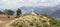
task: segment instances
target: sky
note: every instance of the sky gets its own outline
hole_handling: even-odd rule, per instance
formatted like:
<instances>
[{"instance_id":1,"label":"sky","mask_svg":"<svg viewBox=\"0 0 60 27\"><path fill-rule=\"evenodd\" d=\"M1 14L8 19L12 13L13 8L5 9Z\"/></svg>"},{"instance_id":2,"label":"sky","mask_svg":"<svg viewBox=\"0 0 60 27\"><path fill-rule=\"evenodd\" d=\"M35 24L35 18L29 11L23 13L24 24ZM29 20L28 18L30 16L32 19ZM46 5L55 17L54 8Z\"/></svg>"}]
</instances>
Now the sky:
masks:
<instances>
[{"instance_id":1,"label":"sky","mask_svg":"<svg viewBox=\"0 0 60 27\"><path fill-rule=\"evenodd\" d=\"M53 6L51 7L55 6L60 5L60 0L0 0L0 8L4 8L13 9L18 8L24 6Z\"/></svg>"}]
</instances>

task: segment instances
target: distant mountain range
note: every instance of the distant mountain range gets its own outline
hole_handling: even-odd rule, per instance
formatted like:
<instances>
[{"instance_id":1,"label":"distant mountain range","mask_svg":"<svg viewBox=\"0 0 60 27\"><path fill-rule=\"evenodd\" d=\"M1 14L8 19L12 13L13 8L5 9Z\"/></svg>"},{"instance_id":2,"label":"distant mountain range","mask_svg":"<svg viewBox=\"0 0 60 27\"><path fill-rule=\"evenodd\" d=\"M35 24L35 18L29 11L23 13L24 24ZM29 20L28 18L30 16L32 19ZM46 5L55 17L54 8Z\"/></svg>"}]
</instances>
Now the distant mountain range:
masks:
<instances>
[{"instance_id":1,"label":"distant mountain range","mask_svg":"<svg viewBox=\"0 0 60 27\"><path fill-rule=\"evenodd\" d=\"M24 15L25 12L26 13L31 13L31 11L33 8L35 13L43 14L47 14L57 18L60 18L60 4L59 6L53 7L48 7L44 6L46 7L40 6L34 6L36 7L28 6L24 6L20 7ZM0 10L4 10L5 9L1 9L0 7ZM14 10L18 10L16 9L11 9Z\"/></svg>"},{"instance_id":2,"label":"distant mountain range","mask_svg":"<svg viewBox=\"0 0 60 27\"><path fill-rule=\"evenodd\" d=\"M35 7L28 6L24 6L20 8L25 11L27 13L31 12L31 8L32 10L33 8L35 13L43 14L47 14L53 16L57 18L60 18L60 6L52 7L45 7L41 6Z\"/></svg>"}]
</instances>

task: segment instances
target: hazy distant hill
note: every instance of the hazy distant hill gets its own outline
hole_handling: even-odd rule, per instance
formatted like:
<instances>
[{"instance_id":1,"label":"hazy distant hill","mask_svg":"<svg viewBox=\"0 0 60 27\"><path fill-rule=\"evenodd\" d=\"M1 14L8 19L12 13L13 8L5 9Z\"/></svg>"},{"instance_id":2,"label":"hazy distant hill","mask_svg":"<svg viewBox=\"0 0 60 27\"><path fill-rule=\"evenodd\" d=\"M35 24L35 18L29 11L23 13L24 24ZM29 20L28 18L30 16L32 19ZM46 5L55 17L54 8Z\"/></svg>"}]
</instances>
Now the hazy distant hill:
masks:
<instances>
[{"instance_id":1,"label":"hazy distant hill","mask_svg":"<svg viewBox=\"0 0 60 27\"><path fill-rule=\"evenodd\" d=\"M36 13L43 14L47 14L55 17L56 15L57 19L59 15L60 16L60 6L52 7L39 7L41 6L35 7L31 7L27 6L29 7L24 6L20 8L23 10L24 10L29 13L30 11L31 13L31 9L34 9L35 14ZM57 12L57 10L58 10L58 11ZM56 14L57 13L59 14ZM60 17L59 17L59 18L60 18Z\"/></svg>"},{"instance_id":2,"label":"hazy distant hill","mask_svg":"<svg viewBox=\"0 0 60 27\"><path fill-rule=\"evenodd\" d=\"M52 16L60 18L60 10L58 10L56 11L51 14Z\"/></svg>"}]
</instances>

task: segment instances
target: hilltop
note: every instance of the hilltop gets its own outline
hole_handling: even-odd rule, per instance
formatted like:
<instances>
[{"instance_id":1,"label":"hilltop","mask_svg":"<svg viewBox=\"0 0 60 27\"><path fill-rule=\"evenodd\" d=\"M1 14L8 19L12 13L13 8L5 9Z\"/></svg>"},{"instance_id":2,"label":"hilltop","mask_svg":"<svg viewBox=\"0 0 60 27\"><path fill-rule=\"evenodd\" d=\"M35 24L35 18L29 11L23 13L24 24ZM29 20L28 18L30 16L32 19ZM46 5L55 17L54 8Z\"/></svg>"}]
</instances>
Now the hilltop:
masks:
<instances>
[{"instance_id":1,"label":"hilltop","mask_svg":"<svg viewBox=\"0 0 60 27\"><path fill-rule=\"evenodd\" d=\"M56 20L53 18L49 16L45 15L37 15L27 14L25 15L20 17L14 20L10 23L5 26L8 27L60 27L60 21Z\"/></svg>"}]
</instances>

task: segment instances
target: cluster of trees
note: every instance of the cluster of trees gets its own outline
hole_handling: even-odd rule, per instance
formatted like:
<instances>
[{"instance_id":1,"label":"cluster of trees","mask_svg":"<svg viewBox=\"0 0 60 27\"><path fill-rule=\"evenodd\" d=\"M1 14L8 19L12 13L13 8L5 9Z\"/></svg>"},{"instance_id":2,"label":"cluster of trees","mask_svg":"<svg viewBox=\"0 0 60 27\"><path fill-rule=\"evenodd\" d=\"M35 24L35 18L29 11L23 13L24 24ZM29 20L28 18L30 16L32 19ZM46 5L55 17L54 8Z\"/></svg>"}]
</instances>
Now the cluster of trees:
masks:
<instances>
[{"instance_id":1,"label":"cluster of trees","mask_svg":"<svg viewBox=\"0 0 60 27\"><path fill-rule=\"evenodd\" d=\"M9 16L10 15L14 15L15 13L15 11L6 9L3 11L0 10L0 14L4 14ZM16 11L16 17L20 17L21 12L22 13L20 9L18 8Z\"/></svg>"}]
</instances>

